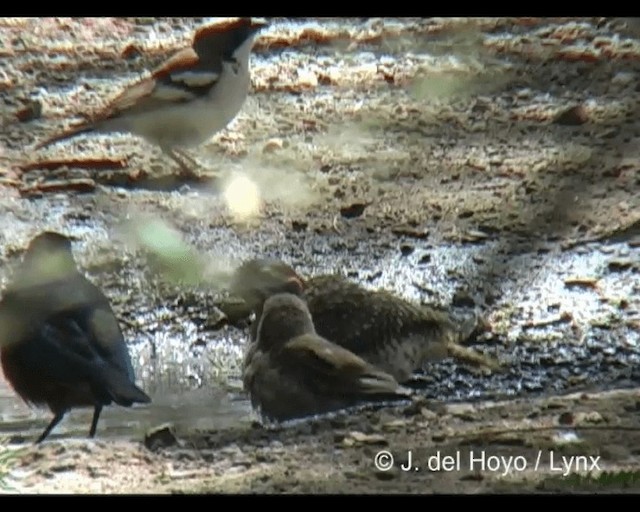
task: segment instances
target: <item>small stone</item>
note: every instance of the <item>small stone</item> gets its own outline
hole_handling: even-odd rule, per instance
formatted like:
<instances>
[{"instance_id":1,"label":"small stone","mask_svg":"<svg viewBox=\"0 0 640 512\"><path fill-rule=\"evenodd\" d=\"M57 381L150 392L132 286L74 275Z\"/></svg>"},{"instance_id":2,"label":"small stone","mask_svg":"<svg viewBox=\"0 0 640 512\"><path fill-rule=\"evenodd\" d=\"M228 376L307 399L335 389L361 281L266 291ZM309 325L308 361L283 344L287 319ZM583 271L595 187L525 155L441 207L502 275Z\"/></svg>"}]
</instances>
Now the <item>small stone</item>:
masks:
<instances>
[{"instance_id":1,"label":"small stone","mask_svg":"<svg viewBox=\"0 0 640 512\"><path fill-rule=\"evenodd\" d=\"M279 138L273 138L268 140L265 144L262 149L263 153L272 153L278 150L280 150L284 147L284 143L283 139Z\"/></svg>"},{"instance_id":2,"label":"small stone","mask_svg":"<svg viewBox=\"0 0 640 512\"><path fill-rule=\"evenodd\" d=\"M25 103L16 113L16 118L21 122L27 122L41 117L42 109L42 104L38 101L33 101L33 100Z\"/></svg>"},{"instance_id":3,"label":"small stone","mask_svg":"<svg viewBox=\"0 0 640 512\"><path fill-rule=\"evenodd\" d=\"M461 235L461 239L463 242L467 242L471 243L484 241L489 238L489 234L483 231L471 229L467 231Z\"/></svg>"},{"instance_id":4,"label":"small stone","mask_svg":"<svg viewBox=\"0 0 640 512\"><path fill-rule=\"evenodd\" d=\"M608 270L612 272L620 272L628 269L633 267L635 263L632 259L628 258L616 258L618 259L613 259L608 262L607 265Z\"/></svg>"},{"instance_id":5,"label":"small stone","mask_svg":"<svg viewBox=\"0 0 640 512\"><path fill-rule=\"evenodd\" d=\"M133 43L129 43L129 44L125 46L121 53L121 58L128 60L132 60L141 56L143 53L137 44Z\"/></svg>"},{"instance_id":6,"label":"small stone","mask_svg":"<svg viewBox=\"0 0 640 512\"><path fill-rule=\"evenodd\" d=\"M576 413L574 421L575 425L588 424L597 424L606 422L605 418L597 411L591 411L587 412L582 412Z\"/></svg>"},{"instance_id":7,"label":"small stone","mask_svg":"<svg viewBox=\"0 0 640 512\"><path fill-rule=\"evenodd\" d=\"M417 263L419 264L417 265L422 265L427 264L431 262L431 255L428 253L424 253L419 259Z\"/></svg>"},{"instance_id":8,"label":"small stone","mask_svg":"<svg viewBox=\"0 0 640 512\"><path fill-rule=\"evenodd\" d=\"M400 247L400 251L402 255L403 256L407 256L413 253L415 249L414 246L407 244L402 244Z\"/></svg>"},{"instance_id":9,"label":"small stone","mask_svg":"<svg viewBox=\"0 0 640 512\"><path fill-rule=\"evenodd\" d=\"M558 418L558 423L561 425L572 425L574 422L574 415L570 412L565 412L561 414L560 414Z\"/></svg>"},{"instance_id":10,"label":"small stone","mask_svg":"<svg viewBox=\"0 0 640 512\"><path fill-rule=\"evenodd\" d=\"M363 203L357 202L359 203L354 203L348 206L340 208L340 213L342 217L352 219L350 218L355 218L359 217L363 214L366 207L369 206L369 203Z\"/></svg>"},{"instance_id":11,"label":"small stone","mask_svg":"<svg viewBox=\"0 0 640 512\"><path fill-rule=\"evenodd\" d=\"M345 437L342 441L342 445L345 447L351 447L355 445L356 444L355 440L349 437Z\"/></svg>"},{"instance_id":12,"label":"small stone","mask_svg":"<svg viewBox=\"0 0 640 512\"><path fill-rule=\"evenodd\" d=\"M304 231L306 230L308 226L308 222L304 221L294 220L292 220L291 224L293 232L299 232Z\"/></svg>"},{"instance_id":13,"label":"small stone","mask_svg":"<svg viewBox=\"0 0 640 512\"><path fill-rule=\"evenodd\" d=\"M216 307L212 307L209 312L203 326L207 330L213 331L218 330L222 328L229 323L229 319L225 313Z\"/></svg>"},{"instance_id":14,"label":"small stone","mask_svg":"<svg viewBox=\"0 0 640 512\"><path fill-rule=\"evenodd\" d=\"M407 422L401 419L396 419L398 420L393 420L383 424L382 427L383 430L396 430L405 428L407 426Z\"/></svg>"},{"instance_id":15,"label":"small stone","mask_svg":"<svg viewBox=\"0 0 640 512\"><path fill-rule=\"evenodd\" d=\"M426 419L430 421L434 420L438 417L437 413L425 407L422 407L420 411L420 415Z\"/></svg>"},{"instance_id":16,"label":"small stone","mask_svg":"<svg viewBox=\"0 0 640 512\"><path fill-rule=\"evenodd\" d=\"M314 72L306 70L298 70L298 80L297 84L302 87L309 88L314 88L318 86L318 80L317 76Z\"/></svg>"},{"instance_id":17,"label":"small stone","mask_svg":"<svg viewBox=\"0 0 640 512\"><path fill-rule=\"evenodd\" d=\"M417 239L425 239L429 236L429 232L426 228L415 227L407 225L399 225L392 228L391 231L394 235L399 236L404 236Z\"/></svg>"},{"instance_id":18,"label":"small stone","mask_svg":"<svg viewBox=\"0 0 640 512\"><path fill-rule=\"evenodd\" d=\"M365 434L361 432L357 431L353 431L349 433L349 438L356 442L354 443L371 445L386 446L388 442L382 435L376 434Z\"/></svg>"},{"instance_id":19,"label":"small stone","mask_svg":"<svg viewBox=\"0 0 640 512\"><path fill-rule=\"evenodd\" d=\"M454 295L452 299L452 305L456 307L470 307L472 308L476 306L475 301L467 292L463 291L457 291Z\"/></svg>"},{"instance_id":20,"label":"small stone","mask_svg":"<svg viewBox=\"0 0 640 512\"><path fill-rule=\"evenodd\" d=\"M157 449L176 445L178 441L173 429L173 425L167 423L153 428L148 431L145 436L144 443L147 448L152 451Z\"/></svg>"},{"instance_id":21,"label":"small stone","mask_svg":"<svg viewBox=\"0 0 640 512\"><path fill-rule=\"evenodd\" d=\"M577 105L579 106L574 106L559 113L556 117L553 122L556 124L568 126L578 126L583 124L588 121L588 113L583 105Z\"/></svg>"},{"instance_id":22,"label":"small stone","mask_svg":"<svg viewBox=\"0 0 640 512\"><path fill-rule=\"evenodd\" d=\"M246 302L240 299L226 298L221 301L216 307L226 316L227 320L231 325L235 325L240 322L249 318L252 312L252 310Z\"/></svg>"},{"instance_id":23,"label":"small stone","mask_svg":"<svg viewBox=\"0 0 640 512\"><path fill-rule=\"evenodd\" d=\"M465 421L474 421L477 415L477 410L473 405L469 404L452 404L447 407L447 412L453 416L461 419Z\"/></svg>"},{"instance_id":24,"label":"small stone","mask_svg":"<svg viewBox=\"0 0 640 512\"><path fill-rule=\"evenodd\" d=\"M63 462L58 464L53 465L48 469L52 472L68 472L72 471L76 468L76 464L72 462Z\"/></svg>"}]
</instances>

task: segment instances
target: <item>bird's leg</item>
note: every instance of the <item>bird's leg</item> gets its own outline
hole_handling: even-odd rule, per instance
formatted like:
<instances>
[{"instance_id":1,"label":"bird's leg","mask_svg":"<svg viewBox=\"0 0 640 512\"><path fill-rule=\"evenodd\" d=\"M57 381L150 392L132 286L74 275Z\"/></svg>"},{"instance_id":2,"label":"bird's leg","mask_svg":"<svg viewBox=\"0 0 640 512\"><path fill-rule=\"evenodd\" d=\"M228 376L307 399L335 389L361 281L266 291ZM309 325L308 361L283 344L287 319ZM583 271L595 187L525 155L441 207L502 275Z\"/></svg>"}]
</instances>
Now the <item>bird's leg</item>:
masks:
<instances>
[{"instance_id":1,"label":"bird's leg","mask_svg":"<svg viewBox=\"0 0 640 512\"><path fill-rule=\"evenodd\" d=\"M200 176L194 171L204 168L195 159L182 150L174 148L169 149L164 149L165 153L175 162L179 165L181 171L180 176L189 180L200 181Z\"/></svg>"},{"instance_id":2,"label":"bird's leg","mask_svg":"<svg viewBox=\"0 0 640 512\"><path fill-rule=\"evenodd\" d=\"M56 413L51 421L44 431L37 440L35 444L40 444L50 433L53 429L63 418L67 411L65 410Z\"/></svg>"},{"instance_id":3,"label":"bird's leg","mask_svg":"<svg viewBox=\"0 0 640 512\"><path fill-rule=\"evenodd\" d=\"M94 438L97 427L97 425L103 406L100 404L96 404L98 405L95 405L90 429L89 434L89 438Z\"/></svg>"}]
</instances>

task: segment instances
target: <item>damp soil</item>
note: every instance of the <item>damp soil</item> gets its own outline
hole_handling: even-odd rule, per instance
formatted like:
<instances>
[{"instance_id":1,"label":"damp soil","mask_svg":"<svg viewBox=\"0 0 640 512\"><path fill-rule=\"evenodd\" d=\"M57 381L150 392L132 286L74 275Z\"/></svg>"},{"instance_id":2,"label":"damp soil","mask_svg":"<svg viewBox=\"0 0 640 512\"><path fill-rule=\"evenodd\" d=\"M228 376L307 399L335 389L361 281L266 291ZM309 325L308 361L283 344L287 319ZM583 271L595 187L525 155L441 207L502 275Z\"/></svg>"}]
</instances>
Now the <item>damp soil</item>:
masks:
<instances>
[{"instance_id":1,"label":"damp soil","mask_svg":"<svg viewBox=\"0 0 640 512\"><path fill-rule=\"evenodd\" d=\"M275 19L256 41L252 62L252 95L230 126L191 153L200 167L187 180L159 150L129 135L85 136L38 151L34 144L102 106L122 88L186 43L200 19L0 19L0 224L0 280L4 286L28 239L45 228L75 236L74 250L81 268L108 294L128 341L138 379L154 400L148 407L106 409L95 440L86 440L91 411L72 411L44 445L30 445L49 420L48 412L28 409L0 379L0 433L16 455L7 482L12 492L133 493L186 492L346 492L371 493L581 492L639 490L640 277L640 37L636 19L575 18L409 19ZM224 291L224 278L189 285L167 278L132 236L162 221L221 275L246 258L265 256L282 258L307 275L338 271L370 288L385 288L416 302L432 304L463 316L475 311L484 317L488 329L471 341L474 349L500 360L504 372L479 372L454 360L431 364L411 384L422 396L415 403L342 413L285 426L262 426L255 417L240 384L240 363L246 342L248 321ZM238 204L229 192L240 178L255 185L253 215L239 216L251 198L245 193ZM381 451L383 461L395 460L389 470L376 469L375 456Z\"/></svg>"}]
</instances>

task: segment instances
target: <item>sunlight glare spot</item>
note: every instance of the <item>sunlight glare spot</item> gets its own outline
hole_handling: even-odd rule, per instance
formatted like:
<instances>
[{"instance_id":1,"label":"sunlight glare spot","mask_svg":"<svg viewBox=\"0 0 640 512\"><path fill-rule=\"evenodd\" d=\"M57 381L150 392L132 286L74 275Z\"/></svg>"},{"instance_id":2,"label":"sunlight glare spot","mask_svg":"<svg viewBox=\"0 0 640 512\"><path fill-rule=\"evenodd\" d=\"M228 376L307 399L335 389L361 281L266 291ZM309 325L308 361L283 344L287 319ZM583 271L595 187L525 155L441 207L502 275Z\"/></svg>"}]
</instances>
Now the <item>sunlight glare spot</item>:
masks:
<instances>
[{"instance_id":1,"label":"sunlight glare spot","mask_svg":"<svg viewBox=\"0 0 640 512\"><path fill-rule=\"evenodd\" d=\"M246 219L255 215L259 212L260 206L260 192L256 184L245 175L236 175L230 180L225 189L224 196L227 206L233 215L239 219Z\"/></svg>"}]
</instances>

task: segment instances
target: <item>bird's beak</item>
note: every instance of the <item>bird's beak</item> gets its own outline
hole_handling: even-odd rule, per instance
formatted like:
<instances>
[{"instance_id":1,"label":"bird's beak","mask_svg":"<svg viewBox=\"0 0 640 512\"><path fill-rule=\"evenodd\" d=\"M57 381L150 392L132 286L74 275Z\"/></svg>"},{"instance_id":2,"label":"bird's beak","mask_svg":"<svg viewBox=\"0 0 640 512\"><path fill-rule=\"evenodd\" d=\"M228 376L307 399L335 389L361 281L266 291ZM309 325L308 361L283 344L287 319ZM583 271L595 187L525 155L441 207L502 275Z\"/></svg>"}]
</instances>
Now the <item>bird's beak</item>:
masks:
<instances>
[{"instance_id":1,"label":"bird's beak","mask_svg":"<svg viewBox=\"0 0 640 512\"><path fill-rule=\"evenodd\" d=\"M307 285L306 281L301 277L297 276L299 277L292 277L286 281L289 283L295 284L299 289L301 293L302 292L306 289Z\"/></svg>"}]
</instances>

